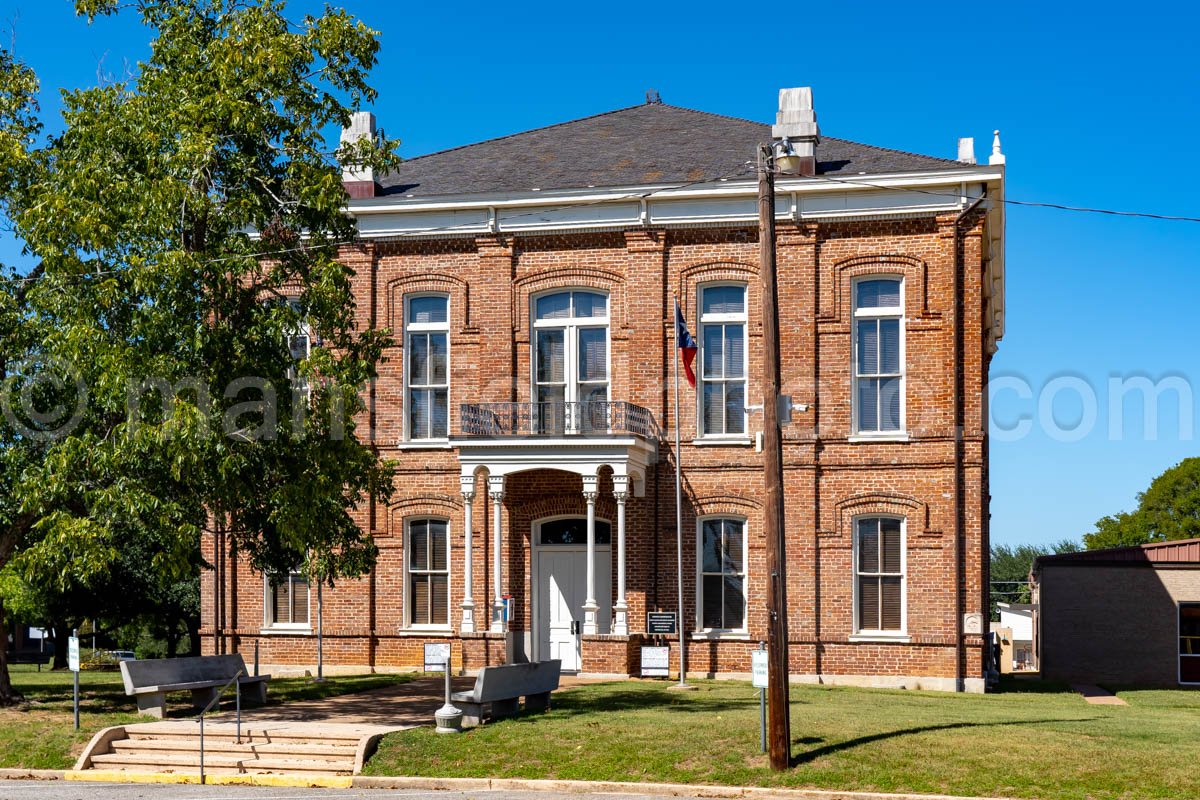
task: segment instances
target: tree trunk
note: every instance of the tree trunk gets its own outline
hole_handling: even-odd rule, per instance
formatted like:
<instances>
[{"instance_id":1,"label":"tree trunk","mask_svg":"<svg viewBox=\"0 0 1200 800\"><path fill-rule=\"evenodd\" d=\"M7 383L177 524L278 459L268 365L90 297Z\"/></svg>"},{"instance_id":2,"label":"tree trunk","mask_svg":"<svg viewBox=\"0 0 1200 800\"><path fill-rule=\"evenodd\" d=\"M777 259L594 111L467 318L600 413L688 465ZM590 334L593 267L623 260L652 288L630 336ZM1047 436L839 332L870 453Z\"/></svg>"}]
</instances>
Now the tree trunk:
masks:
<instances>
[{"instance_id":1,"label":"tree trunk","mask_svg":"<svg viewBox=\"0 0 1200 800\"><path fill-rule=\"evenodd\" d=\"M24 699L12 686L8 669L7 654L8 645L7 638L8 631L4 613L3 603L0 599L0 639L2 643L0 647L0 707L11 705L20 702Z\"/></svg>"},{"instance_id":2,"label":"tree trunk","mask_svg":"<svg viewBox=\"0 0 1200 800\"><path fill-rule=\"evenodd\" d=\"M178 623L167 626L165 635L166 643L166 654L167 658L173 658L177 657L178 651L178 645L180 637Z\"/></svg>"},{"instance_id":3,"label":"tree trunk","mask_svg":"<svg viewBox=\"0 0 1200 800\"><path fill-rule=\"evenodd\" d=\"M55 644L52 670L62 671L68 669L67 650L68 652L68 641L71 634L70 627L64 622L53 622L52 626Z\"/></svg>"},{"instance_id":4,"label":"tree trunk","mask_svg":"<svg viewBox=\"0 0 1200 800\"><path fill-rule=\"evenodd\" d=\"M189 656L201 656L200 620L198 616L189 616L185 620L189 644Z\"/></svg>"}]
</instances>

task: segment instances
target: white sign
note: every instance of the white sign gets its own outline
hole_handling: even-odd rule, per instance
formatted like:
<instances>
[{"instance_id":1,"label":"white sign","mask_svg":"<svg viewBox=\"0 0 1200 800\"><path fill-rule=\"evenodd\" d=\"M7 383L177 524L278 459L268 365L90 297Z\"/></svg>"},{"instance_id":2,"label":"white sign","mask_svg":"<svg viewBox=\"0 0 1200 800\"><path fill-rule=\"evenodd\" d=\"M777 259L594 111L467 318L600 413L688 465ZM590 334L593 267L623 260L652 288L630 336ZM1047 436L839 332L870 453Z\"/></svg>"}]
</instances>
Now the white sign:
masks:
<instances>
[{"instance_id":1,"label":"white sign","mask_svg":"<svg viewBox=\"0 0 1200 800\"><path fill-rule=\"evenodd\" d=\"M764 650L752 650L752 686L755 688L768 688L768 651Z\"/></svg>"},{"instance_id":2,"label":"white sign","mask_svg":"<svg viewBox=\"0 0 1200 800\"><path fill-rule=\"evenodd\" d=\"M80 656L79 641L78 637L69 637L68 642L68 665L70 670L76 672L80 671Z\"/></svg>"},{"instance_id":3,"label":"white sign","mask_svg":"<svg viewBox=\"0 0 1200 800\"><path fill-rule=\"evenodd\" d=\"M641 677L669 677L670 647L654 647L642 646L641 651Z\"/></svg>"},{"instance_id":4,"label":"white sign","mask_svg":"<svg viewBox=\"0 0 1200 800\"><path fill-rule=\"evenodd\" d=\"M441 672L445 671L445 666L451 657L451 645L448 643L438 643L428 644L424 644L424 671L429 672Z\"/></svg>"}]
</instances>

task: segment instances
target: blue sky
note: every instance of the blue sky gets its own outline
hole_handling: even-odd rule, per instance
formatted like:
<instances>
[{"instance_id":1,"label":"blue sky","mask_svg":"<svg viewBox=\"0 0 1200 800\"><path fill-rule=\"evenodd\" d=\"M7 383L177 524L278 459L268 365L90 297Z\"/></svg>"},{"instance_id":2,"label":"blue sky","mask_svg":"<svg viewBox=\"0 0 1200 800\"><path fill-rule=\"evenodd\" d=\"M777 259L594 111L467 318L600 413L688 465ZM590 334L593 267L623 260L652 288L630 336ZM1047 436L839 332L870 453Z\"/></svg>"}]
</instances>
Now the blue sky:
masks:
<instances>
[{"instance_id":1,"label":"blue sky","mask_svg":"<svg viewBox=\"0 0 1200 800\"><path fill-rule=\"evenodd\" d=\"M642 102L646 88L656 88L668 103L769 122L780 86L812 85L821 128L828 135L951 158L958 136L974 136L982 160L995 127L1002 130L1010 198L1200 217L1194 186L1200 176L1200 72L1193 63L1197 12L1184 6L1111 7L1047 3L933 4L761 4L754 15L726 3L648 4L602 7L589 4L403 4L352 2L345 6L382 33L383 49L375 77L380 122L410 156ZM1194 432L1184 436L1174 401L1164 403L1156 439L1143 437L1140 403L1128 402L1124 435L1115 441L1109 433L1107 384L1111 376L1179 377L1200 390L1195 316L1200 225L1010 206L1008 220L1008 319L992 375L1021 377L1037 393L1056 376L1076 376L1097 389L1098 415L1093 431L1075 442L1046 434L1037 403L1005 391L995 399L992 418L1005 428L1031 414L1032 432L1016 441L994 441L992 449L993 540L1005 543L1044 543L1082 535L1099 517L1134 506L1136 493L1157 473L1195 452ZM64 0L0 2L3 41L39 72L51 129L59 106L57 89L95 84L98 71L117 74L146 54L148 36L132 16L85 24ZM1084 408L1068 386L1050 407L1061 425L1070 428ZM0 259L21 260L12 241L0 241Z\"/></svg>"}]
</instances>

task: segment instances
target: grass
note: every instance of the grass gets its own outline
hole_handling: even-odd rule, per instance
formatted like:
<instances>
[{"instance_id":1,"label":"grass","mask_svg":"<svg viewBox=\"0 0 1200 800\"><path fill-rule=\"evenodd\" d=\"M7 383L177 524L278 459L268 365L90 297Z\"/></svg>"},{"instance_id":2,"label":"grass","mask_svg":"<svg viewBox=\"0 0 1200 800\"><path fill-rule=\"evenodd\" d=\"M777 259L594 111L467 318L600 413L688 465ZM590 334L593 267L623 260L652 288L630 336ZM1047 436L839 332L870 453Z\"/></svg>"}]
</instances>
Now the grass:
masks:
<instances>
[{"instance_id":1,"label":"grass","mask_svg":"<svg viewBox=\"0 0 1200 800\"><path fill-rule=\"evenodd\" d=\"M696 693L667 691L665 684L633 681L582 686L556 693L553 711L491 723L460 736L438 736L428 727L387 736L366 770L367 774L678 782L1092 800L1200 797L1200 776L1195 756L1200 734L1200 691L1122 691L1129 706L1092 706L1062 687L1008 684L1002 694L968 695L806 686L792 687L791 710L794 769L774 774L759 749L758 694L743 682L701 682Z\"/></svg>"},{"instance_id":2,"label":"grass","mask_svg":"<svg viewBox=\"0 0 1200 800\"><path fill-rule=\"evenodd\" d=\"M105 727L149 720L137 714L135 700L126 696L119 672L81 672L81 730L73 730L73 675L69 672L38 671L32 665L10 665L10 672L14 685L28 700L22 707L0 708L0 768L61 769L70 767L93 734ZM306 678L273 678L269 684L270 704L316 699L406 682L420 676L415 674L377 674L371 675L329 677L319 685ZM168 695L168 717L175 718L195 715L188 703L190 696L185 694Z\"/></svg>"}]
</instances>

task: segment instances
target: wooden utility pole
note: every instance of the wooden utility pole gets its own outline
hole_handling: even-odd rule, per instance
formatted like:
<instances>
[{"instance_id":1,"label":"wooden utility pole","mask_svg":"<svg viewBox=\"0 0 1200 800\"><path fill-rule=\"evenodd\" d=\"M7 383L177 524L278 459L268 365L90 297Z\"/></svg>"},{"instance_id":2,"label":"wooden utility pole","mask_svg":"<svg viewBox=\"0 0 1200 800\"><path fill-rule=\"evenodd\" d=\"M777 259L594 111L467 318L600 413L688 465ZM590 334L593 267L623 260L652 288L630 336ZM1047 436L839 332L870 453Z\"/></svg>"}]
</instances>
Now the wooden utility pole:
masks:
<instances>
[{"instance_id":1,"label":"wooden utility pole","mask_svg":"<svg viewBox=\"0 0 1200 800\"><path fill-rule=\"evenodd\" d=\"M762 145L758 154L758 203L763 332L763 431L764 479L766 499L764 516L769 584L767 604L768 620L768 750L771 767L779 772L790 766L790 727L785 538L781 427L779 417L780 377L780 342L776 264L776 246L774 192L775 159L771 145Z\"/></svg>"}]
</instances>

